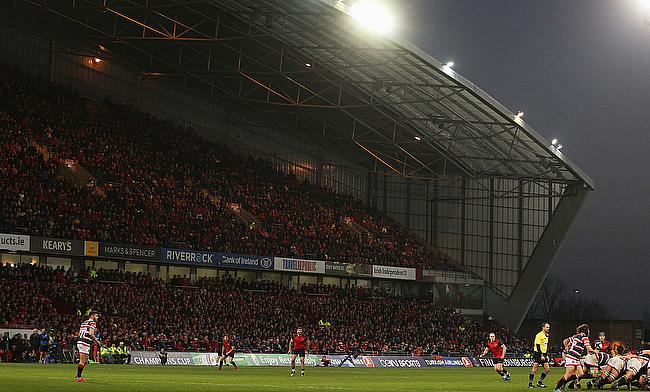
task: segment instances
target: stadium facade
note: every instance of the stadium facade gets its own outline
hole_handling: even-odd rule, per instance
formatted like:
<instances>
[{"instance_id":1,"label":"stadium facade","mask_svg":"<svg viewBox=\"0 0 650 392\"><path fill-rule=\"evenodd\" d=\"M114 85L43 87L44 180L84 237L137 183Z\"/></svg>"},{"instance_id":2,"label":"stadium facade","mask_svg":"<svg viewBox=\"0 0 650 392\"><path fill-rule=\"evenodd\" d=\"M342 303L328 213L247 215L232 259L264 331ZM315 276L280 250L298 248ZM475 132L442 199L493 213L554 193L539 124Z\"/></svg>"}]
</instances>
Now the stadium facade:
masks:
<instances>
[{"instance_id":1,"label":"stadium facade","mask_svg":"<svg viewBox=\"0 0 650 392\"><path fill-rule=\"evenodd\" d=\"M271 160L278 169L353 196L384 212L465 267L467 274L432 272L429 282L460 284L464 287L481 286L483 311L517 330L542 282L547 274L584 199L594 187L592 180L521 118L453 70L407 42L365 31L347 14L346 0L228 0L180 2L160 0L47 2L17 0L0 6L0 61L18 66L54 82L71 85L92 97L109 97L197 130L206 138L231 145L234 149Z\"/></svg>"}]
</instances>

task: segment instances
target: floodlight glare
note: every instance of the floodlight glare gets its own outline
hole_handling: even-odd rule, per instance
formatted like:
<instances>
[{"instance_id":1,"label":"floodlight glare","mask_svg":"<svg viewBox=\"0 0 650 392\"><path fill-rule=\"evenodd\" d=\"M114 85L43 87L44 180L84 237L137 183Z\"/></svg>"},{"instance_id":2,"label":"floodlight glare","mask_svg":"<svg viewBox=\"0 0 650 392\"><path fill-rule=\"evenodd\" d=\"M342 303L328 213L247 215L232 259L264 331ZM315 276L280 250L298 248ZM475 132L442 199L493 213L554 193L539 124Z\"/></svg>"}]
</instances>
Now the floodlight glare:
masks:
<instances>
[{"instance_id":1,"label":"floodlight glare","mask_svg":"<svg viewBox=\"0 0 650 392\"><path fill-rule=\"evenodd\" d=\"M554 147L558 142L558 139L557 138L553 138L555 139L552 139L551 143Z\"/></svg>"},{"instance_id":2,"label":"floodlight glare","mask_svg":"<svg viewBox=\"0 0 650 392\"><path fill-rule=\"evenodd\" d=\"M415 140L419 141L422 139L418 136L413 137L415 138Z\"/></svg>"},{"instance_id":3,"label":"floodlight glare","mask_svg":"<svg viewBox=\"0 0 650 392\"><path fill-rule=\"evenodd\" d=\"M390 12L382 5L376 2L363 0L354 4L350 9L349 14L361 24L365 28L383 34L391 33L394 29L394 19Z\"/></svg>"},{"instance_id":4,"label":"floodlight glare","mask_svg":"<svg viewBox=\"0 0 650 392\"><path fill-rule=\"evenodd\" d=\"M452 61L450 61L446 63L446 66L450 68L454 66L454 62Z\"/></svg>"}]
</instances>

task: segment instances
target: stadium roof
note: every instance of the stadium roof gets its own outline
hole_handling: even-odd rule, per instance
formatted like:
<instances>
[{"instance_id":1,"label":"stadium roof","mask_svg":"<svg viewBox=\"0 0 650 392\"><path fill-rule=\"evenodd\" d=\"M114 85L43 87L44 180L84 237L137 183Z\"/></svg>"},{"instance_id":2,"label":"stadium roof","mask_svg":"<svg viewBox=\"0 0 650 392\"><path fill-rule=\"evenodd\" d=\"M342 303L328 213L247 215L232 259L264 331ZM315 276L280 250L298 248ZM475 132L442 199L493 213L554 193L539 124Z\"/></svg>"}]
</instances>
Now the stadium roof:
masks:
<instances>
[{"instance_id":1,"label":"stadium roof","mask_svg":"<svg viewBox=\"0 0 650 392\"><path fill-rule=\"evenodd\" d=\"M88 54L133 64L147 77L161 79L188 92L225 106L242 121L269 124L327 153L335 152L371 170L387 169L402 176L413 178L443 178L453 175L475 178L509 178L526 180L581 183L593 189L593 181L565 156L522 120L471 82L408 42L363 30L347 12L344 2L333 0L115 0L38 1L16 0L0 7L0 13L61 39L83 46Z\"/></svg>"}]
</instances>

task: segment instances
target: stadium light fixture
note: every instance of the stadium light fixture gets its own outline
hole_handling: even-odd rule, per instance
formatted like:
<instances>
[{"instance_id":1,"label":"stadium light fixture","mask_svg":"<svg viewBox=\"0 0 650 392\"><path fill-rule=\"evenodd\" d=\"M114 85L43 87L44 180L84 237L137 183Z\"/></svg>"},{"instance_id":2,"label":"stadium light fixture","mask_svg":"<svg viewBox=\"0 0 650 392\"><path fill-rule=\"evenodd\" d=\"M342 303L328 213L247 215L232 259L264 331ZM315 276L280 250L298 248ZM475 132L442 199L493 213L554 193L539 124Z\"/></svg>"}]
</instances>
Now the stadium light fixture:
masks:
<instances>
[{"instance_id":1,"label":"stadium light fixture","mask_svg":"<svg viewBox=\"0 0 650 392\"><path fill-rule=\"evenodd\" d=\"M556 148L558 151L563 148L563 145L562 144L558 144Z\"/></svg>"},{"instance_id":2,"label":"stadium light fixture","mask_svg":"<svg viewBox=\"0 0 650 392\"><path fill-rule=\"evenodd\" d=\"M307 63L309 62L305 63L305 65L307 68L311 68L312 67L311 63Z\"/></svg>"},{"instance_id":3,"label":"stadium light fixture","mask_svg":"<svg viewBox=\"0 0 650 392\"><path fill-rule=\"evenodd\" d=\"M421 137L417 136L413 137L416 139L414 140L421 141Z\"/></svg>"},{"instance_id":4,"label":"stadium light fixture","mask_svg":"<svg viewBox=\"0 0 650 392\"><path fill-rule=\"evenodd\" d=\"M96 63L100 63L102 60L100 58L96 57L92 60Z\"/></svg>"},{"instance_id":5,"label":"stadium light fixture","mask_svg":"<svg viewBox=\"0 0 650 392\"><path fill-rule=\"evenodd\" d=\"M524 112L520 110L516 113L515 118L515 119L519 119L523 118L524 114Z\"/></svg>"},{"instance_id":6,"label":"stadium light fixture","mask_svg":"<svg viewBox=\"0 0 650 392\"><path fill-rule=\"evenodd\" d=\"M579 289L575 289L574 288L573 293L577 295L578 293L579 295L580 291Z\"/></svg>"},{"instance_id":7,"label":"stadium light fixture","mask_svg":"<svg viewBox=\"0 0 650 392\"><path fill-rule=\"evenodd\" d=\"M442 68L443 72L444 72L448 74L452 72L453 72L452 68L454 65L455 64L454 61L448 61Z\"/></svg>"},{"instance_id":8,"label":"stadium light fixture","mask_svg":"<svg viewBox=\"0 0 650 392\"><path fill-rule=\"evenodd\" d=\"M394 18L390 11L383 5L375 1L361 0L350 7L349 14L363 27L381 34L386 34L390 33L394 30L395 24Z\"/></svg>"},{"instance_id":9,"label":"stadium light fixture","mask_svg":"<svg viewBox=\"0 0 650 392\"><path fill-rule=\"evenodd\" d=\"M556 138L552 139L551 143L553 146L557 145L558 141L558 140L559 139Z\"/></svg>"}]
</instances>

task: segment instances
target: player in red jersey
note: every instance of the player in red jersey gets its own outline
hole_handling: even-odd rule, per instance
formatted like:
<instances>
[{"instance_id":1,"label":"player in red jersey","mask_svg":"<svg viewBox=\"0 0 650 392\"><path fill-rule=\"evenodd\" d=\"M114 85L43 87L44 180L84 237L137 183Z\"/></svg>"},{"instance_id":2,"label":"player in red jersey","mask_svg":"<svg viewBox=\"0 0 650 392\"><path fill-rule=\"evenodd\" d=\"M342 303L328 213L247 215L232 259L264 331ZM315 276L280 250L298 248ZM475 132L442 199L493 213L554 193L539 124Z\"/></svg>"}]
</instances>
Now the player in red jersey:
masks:
<instances>
[{"instance_id":1,"label":"player in red jersey","mask_svg":"<svg viewBox=\"0 0 650 392\"><path fill-rule=\"evenodd\" d=\"M301 376L305 376L305 368L304 364L305 360L305 355L308 354L310 342L304 334L302 328L298 328L295 336L291 340L289 344L289 352L291 355L291 376L295 376L295 363L296 357L300 356L301 366Z\"/></svg>"},{"instance_id":2,"label":"player in red jersey","mask_svg":"<svg viewBox=\"0 0 650 392\"><path fill-rule=\"evenodd\" d=\"M598 351L599 352L603 352L611 355L612 354L612 350L611 343L610 341L606 339L606 335L605 332L599 332L598 338L599 339L594 342L593 346L594 350Z\"/></svg>"},{"instance_id":3,"label":"player in red jersey","mask_svg":"<svg viewBox=\"0 0 650 392\"><path fill-rule=\"evenodd\" d=\"M490 350L493 355L494 368L497 373L502 377L503 381L510 381L510 372L504 369L504 363L505 354L507 349L506 345L499 340L494 333L490 333L488 343L487 341L487 346L484 351L481 355L483 358Z\"/></svg>"},{"instance_id":4,"label":"player in red jersey","mask_svg":"<svg viewBox=\"0 0 650 392\"><path fill-rule=\"evenodd\" d=\"M239 370L234 360L235 353L235 349L232 345L227 335L224 334L221 347L221 356L219 362L219 370L221 370L223 364L228 357L229 359L229 363L233 366L235 370Z\"/></svg>"},{"instance_id":5,"label":"player in red jersey","mask_svg":"<svg viewBox=\"0 0 650 392\"><path fill-rule=\"evenodd\" d=\"M82 373L85 366L88 363L90 350L93 343L95 343L99 346L101 346L101 342L96 338L95 333L97 328L96 323L99 317L99 313L95 311L91 311L88 319L81 324L79 332L79 337L77 342L77 346L79 353L79 362L75 382L86 382L86 379L82 378Z\"/></svg>"}]
</instances>

